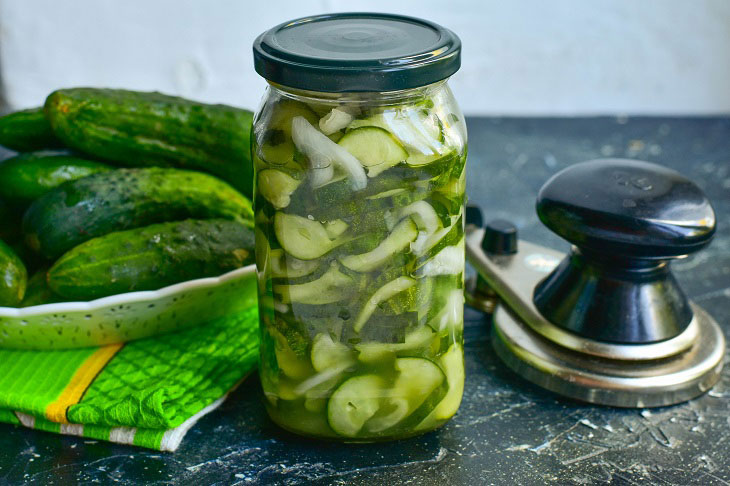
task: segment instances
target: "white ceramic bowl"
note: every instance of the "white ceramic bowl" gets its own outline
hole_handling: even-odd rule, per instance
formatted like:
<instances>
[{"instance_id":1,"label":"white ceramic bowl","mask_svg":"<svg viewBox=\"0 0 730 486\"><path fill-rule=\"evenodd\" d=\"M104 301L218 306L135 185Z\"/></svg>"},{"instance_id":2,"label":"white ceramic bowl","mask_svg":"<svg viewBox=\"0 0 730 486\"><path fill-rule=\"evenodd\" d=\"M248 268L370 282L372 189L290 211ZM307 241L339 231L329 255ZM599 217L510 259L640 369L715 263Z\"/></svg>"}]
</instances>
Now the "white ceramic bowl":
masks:
<instances>
[{"instance_id":1,"label":"white ceramic bowl","mask_svg":"<svg viewBox=\"0 0 730 486\"><path fill-rule=\"evenodd\" d=\"M115 295L87 302L71 302L55 303L22 308L0 307L0 348L45 350L75 348L124 342L198 325L243 309L256 303L256 281L255 264L231 271L218 277L192 280L173 285L154 291L140 291Z\"/></svg>"}]
</instances>

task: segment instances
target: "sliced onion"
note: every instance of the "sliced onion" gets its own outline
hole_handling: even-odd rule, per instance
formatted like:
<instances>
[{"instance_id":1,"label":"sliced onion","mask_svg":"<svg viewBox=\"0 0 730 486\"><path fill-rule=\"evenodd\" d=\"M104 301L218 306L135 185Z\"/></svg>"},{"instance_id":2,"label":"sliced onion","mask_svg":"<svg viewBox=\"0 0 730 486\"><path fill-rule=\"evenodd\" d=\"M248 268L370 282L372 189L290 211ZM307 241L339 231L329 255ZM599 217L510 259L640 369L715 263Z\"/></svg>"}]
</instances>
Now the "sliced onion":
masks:
<instances>
[{"instance_id":1,"label":"sliced onion","mask_svg":"<svg viewBox=\"0 0 730 486\"><path fill-rule=\"evenodd\" d=\"M348 126L353 120L353 115L340 108L333 108L330 112L319 120L319 129L326 135L330 135Z\"/></svg>"},{"instance_id":2,"label":"sliced onion","mask_svg":"<svg viewBox=\"0 0 730 486\"><path fill-rule=\"evenodd\" d=\"M439 229L439 219L434 209L428 202L421 200L404 207L398 211L397 217L399 220L407 216L411 216L416 223L419 230L426 232L428 234L433 234Z\"/></svg>"},{"instance_id":3,"label":"sliced onion","mask_svg":"<svg viewBox=\"0 0 730 486\"><path fill-rule=\"evenodd\" d=\"M359 161L345 149L334 142L315 128L304 118L304 117L299 116L292 118L292 139L296 147L308 157L313 172L312 183L315 188L330 181L334 175L333 164L346 173L354 190L364 189L367 185L367 177L364 169Z\"/></svg>"}]
</instances>

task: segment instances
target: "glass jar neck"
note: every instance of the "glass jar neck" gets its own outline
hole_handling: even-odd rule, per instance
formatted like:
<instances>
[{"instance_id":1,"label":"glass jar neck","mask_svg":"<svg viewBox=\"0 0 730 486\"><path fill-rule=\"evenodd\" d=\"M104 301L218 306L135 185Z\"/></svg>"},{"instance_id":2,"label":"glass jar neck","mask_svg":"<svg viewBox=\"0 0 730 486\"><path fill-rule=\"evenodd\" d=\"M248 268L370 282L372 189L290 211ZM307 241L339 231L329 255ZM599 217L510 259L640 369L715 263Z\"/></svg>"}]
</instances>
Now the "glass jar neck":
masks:
<instances>
[{"instance_id":1,"label":"glass jar neck","mask_svg":"<svg viewBox=\"0 0 730 486\"><path fill-rule=\"evenodd\" d=\"M397 91L375 92L346 92L338 93L303 90L281 85L268 81L271 90L277 95L303 102L357 103L370 104L376 103L380 105L401 104L416 99L428 98L444 87L449 79L445 79L432 84L420 87Z\"/></svg>"}]
</instances>

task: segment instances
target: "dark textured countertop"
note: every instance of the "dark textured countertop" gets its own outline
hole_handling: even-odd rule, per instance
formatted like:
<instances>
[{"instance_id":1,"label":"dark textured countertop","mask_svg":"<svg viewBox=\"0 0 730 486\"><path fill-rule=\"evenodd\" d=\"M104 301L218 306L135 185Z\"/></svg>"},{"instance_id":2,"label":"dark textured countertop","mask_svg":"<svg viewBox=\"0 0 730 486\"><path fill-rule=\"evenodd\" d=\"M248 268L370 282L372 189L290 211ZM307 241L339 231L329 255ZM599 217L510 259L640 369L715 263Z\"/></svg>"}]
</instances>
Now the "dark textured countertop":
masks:
<instances>
[{"instance_id":1,"label":"dark textured countertop","mask_svg":"<svg viewBox=\"0 0 730 486\"><path fill-rule=\"evenodd\" d=\"M699 485L730 484L730 365L724 372L720 383L703 397L681 405L651 410L624 410L592 406L565 400L532 386L507 370L496 358L488 342L489 322L483 315L467 309L465 326L467 376L464 401L457 416L441 429L414 439L371 445L347 445L309 441L281 432L266 418L256 377L249 378L219 410L204 418L188 435L177 453L167 454L0 425L0 485L21 483L58 484L85 482L128 484L416 484L420 485L505 484L652 484ZM631 157L664 163L696 181L714 202L720 231L709 248L692 257L673 264L678 278L688 295L707 309L726 330L730 330L730 118L664 118L494 119L469 119L468 191L471 202L481 205L488 216L514 220L524 238L563 250L568 246L538 223L533 204L538 189L549 176L567 165L602 156Z\"/></svg>"}]
</instances>

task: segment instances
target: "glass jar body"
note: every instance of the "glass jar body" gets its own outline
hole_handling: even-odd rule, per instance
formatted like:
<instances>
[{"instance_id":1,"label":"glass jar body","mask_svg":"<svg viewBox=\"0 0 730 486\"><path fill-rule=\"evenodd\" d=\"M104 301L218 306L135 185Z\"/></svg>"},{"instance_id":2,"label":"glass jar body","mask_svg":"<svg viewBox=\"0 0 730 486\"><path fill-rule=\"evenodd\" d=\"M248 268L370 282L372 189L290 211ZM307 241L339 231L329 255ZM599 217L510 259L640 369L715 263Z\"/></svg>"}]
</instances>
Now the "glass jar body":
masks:
<instances>
[{"instance_id":1,"label":"glass jar body","mask_svg":"<svg viewBox=\"0 0 730 486\"><path fill-rule=\"evenodd\" d=\"M464 209L465 195L466 125L446 81L416 89L383 93L317 93L270 85L254 121L252 144L255 173L256 250L261 328L260 376L270 417L283 428L307 436L348 441L369 441L401 438L432 430L447 421L459 409L464 383L463 338Z\"/></svg>"}]
</instances>

